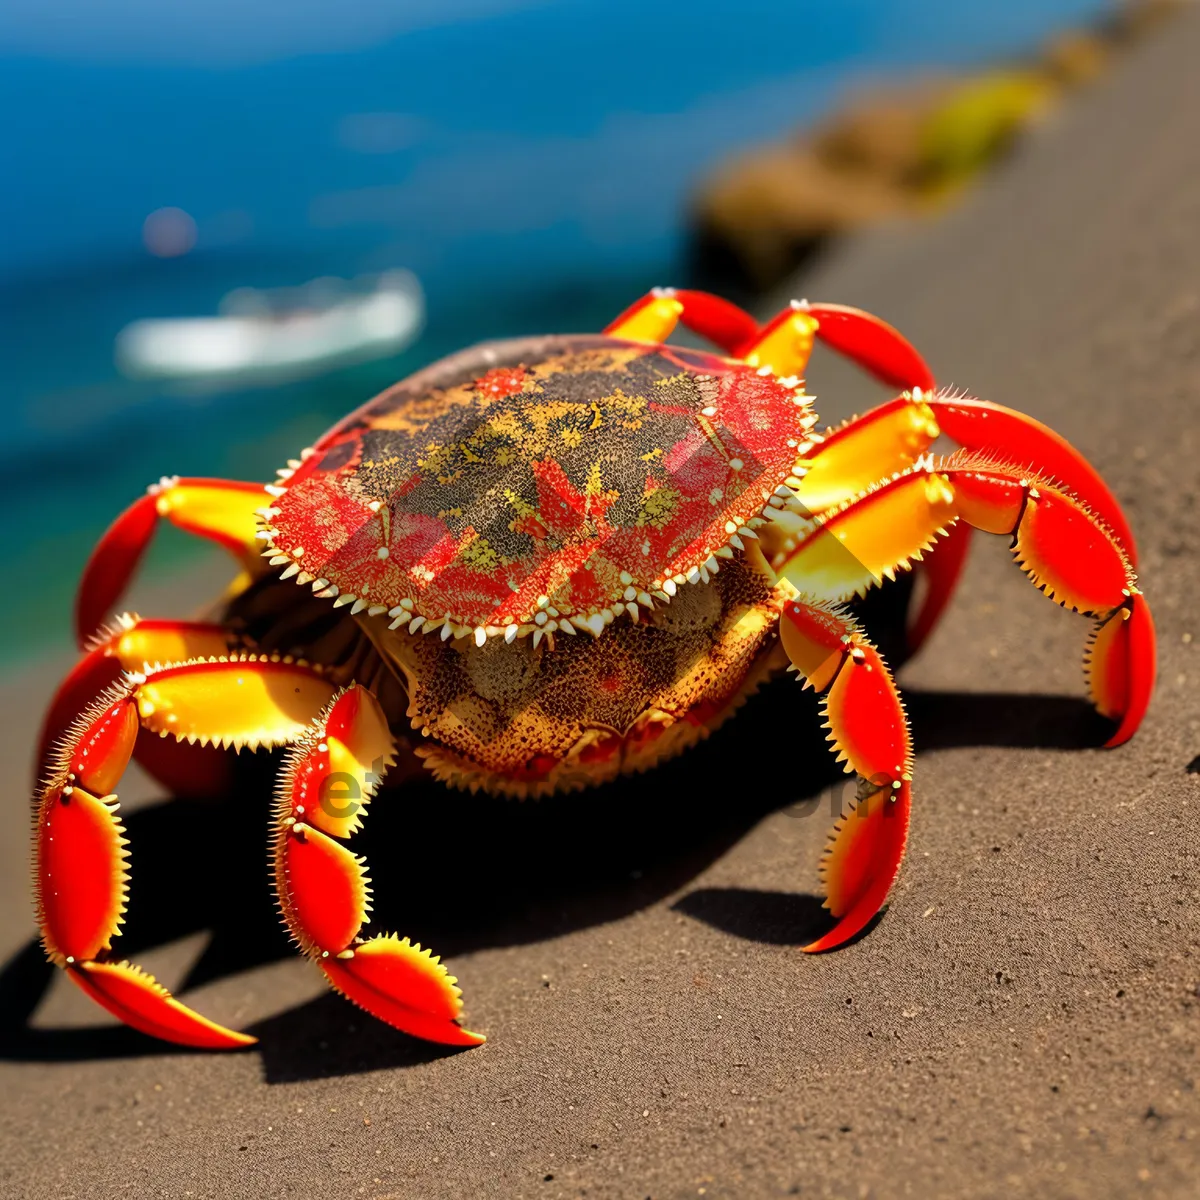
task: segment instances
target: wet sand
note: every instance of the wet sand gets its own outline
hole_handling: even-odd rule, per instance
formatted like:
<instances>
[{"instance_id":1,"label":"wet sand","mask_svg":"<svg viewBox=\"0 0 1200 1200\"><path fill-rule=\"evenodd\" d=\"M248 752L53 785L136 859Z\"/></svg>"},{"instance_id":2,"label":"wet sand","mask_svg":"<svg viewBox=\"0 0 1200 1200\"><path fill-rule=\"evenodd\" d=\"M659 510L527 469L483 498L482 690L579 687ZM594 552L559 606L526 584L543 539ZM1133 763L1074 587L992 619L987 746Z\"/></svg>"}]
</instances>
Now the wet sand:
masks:
<instances>
[{"instance_id":1,"label":"wet sand","mask_svg":"<svg viewBox=\"0 0 1200 1200\"><path fill-rule=\"evenodd\" d=\"M492 1038L480 1049L448 1056L389 1031L329 994L276 928L263 860L265 798L158 806L144 780L126 786L136 875L126 950L211 1016L258 1033L261 1045L240 1055L185 1054L109 1025L40 963L28 901L25 760L42 700L62 663L6 681L0 694L0 739L9 776L0 879L0 1194L16 1197L593 1197L1194 1196L1200 1158L1200 873L1200 703L1198 475L1200 432L1200 11L1174 22L1045 128L963 208L927 227L884 230L845 247L802 284L808 295L867 306L904 327L943 378L1032 413L1061 430L1100 467L1131 514L1161 641L1160 689L1140 735L1110 752L1083 698L1079 659L1087 623L1046 603L1012 566L998 538L976 544L961 595L926 652L903 669L919 750L911 852L886 915L862 940L837 953L809 959L793 948L820 920L814 889L828 806L796 804L831 788L812 706L790 682L770 689L692 757L617 789L524 807L412 788L404 808L376 804L366 837L381 920L444 951L464 986L469 1023ZM189 583L143 601L143 611L183 611L200 587ZM819 397L837 396L845 376L821 360L809 380Z\"/></svg>"}]
</instances>

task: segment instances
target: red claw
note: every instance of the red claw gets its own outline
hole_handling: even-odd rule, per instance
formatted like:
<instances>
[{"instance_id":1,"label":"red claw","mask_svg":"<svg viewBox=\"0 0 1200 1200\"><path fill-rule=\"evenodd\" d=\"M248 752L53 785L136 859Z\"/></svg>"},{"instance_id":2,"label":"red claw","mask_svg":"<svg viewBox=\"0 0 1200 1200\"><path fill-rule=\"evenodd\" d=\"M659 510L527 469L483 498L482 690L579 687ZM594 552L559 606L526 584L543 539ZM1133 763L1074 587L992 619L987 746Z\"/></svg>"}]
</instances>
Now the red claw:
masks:
<instances>
[{"instance_id":1,"label":"red claw","mask_svg":"<svg viewBox=\"0 0 1200 1200\"><path fill-rule=\"evenodd\" d=\"M835 927L803 948L806 952L814 953L836 948L859 934L879 912L898 873L906 845L911 816L911 785L901 780L899 789L885 788L859 803L836 824L834 838L823 864L823 873L828 893L827 906L839 919Z\"/></svg>"},{"instance_id":2,"label":"red claw","mask_svg":"<svg viewBox=\"0 0 1200 1200\"><path fill-rule=\"evenodd\" d=\"M233 1048L253 1043L255 1039L221 1027L176 1000L150 976L128 963L116 964L100 960L120 931L127 898L126 844L113 789L130 759L138 727L137 709L127 686L113 701L94 705L76 726L40 801L37 822L35 879L43 941L48 954L67 969L72 981L111 1013L141 1031L187 1045L209 1048Z\"/></svg>"},{"instance_id":3,"label":"red claw","mask_svg":"<svg viewBox=\"0 0 1200 1200\"><path fill-rule=\"evenodd\" d=\"M46 779L37 796L34 873L39 922L46 952L84 992L129 1025L166 1040L203 1048L233 1048L251 1044L256 1039L227 1029L194 1012L139 968L107 959L122 923L128 888L126 840L114 791L144 731L184 738L241 745L274 745L291 740L308 726L306 718L329 700L335 689L321 676L303 664L265 656L231 653L124 675L65 724L60 743L45 756ZM102 667L153 648L178 648L221 636L210 627L130 622L121 622L110 638L87 657L83 669L69 677L65 690L71 696L87 681L103 679Z\"/></svg>"}]
</instances>

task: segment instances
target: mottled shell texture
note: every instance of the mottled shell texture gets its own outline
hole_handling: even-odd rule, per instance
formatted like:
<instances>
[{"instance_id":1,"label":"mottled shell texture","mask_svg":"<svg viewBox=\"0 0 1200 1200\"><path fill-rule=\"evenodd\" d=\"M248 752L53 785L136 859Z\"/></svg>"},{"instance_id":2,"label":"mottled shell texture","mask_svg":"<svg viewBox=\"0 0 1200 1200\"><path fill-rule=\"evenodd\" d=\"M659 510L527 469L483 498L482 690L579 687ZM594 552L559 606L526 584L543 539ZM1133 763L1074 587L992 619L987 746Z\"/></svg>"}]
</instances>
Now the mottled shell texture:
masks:
<instances>
[{"instance_id":1,"label":"mottled shell texture","mask_svg":"<svg viewBox=\"0 0 1200 1200\"><path fill-rule=\"evenodd\" d=\"M334 596L352 596L395 615L439 620L492 634L560 617L592 617L676 578L694 578L713 554L760 514L775 489L791 474L810 414L805 398L767 374L707 352L588 336L547 338L536 361L498 361L464 379L439 364L380 395L326 434L281 488L269 517L271 546Z\"/></svg>"}]
</instances>

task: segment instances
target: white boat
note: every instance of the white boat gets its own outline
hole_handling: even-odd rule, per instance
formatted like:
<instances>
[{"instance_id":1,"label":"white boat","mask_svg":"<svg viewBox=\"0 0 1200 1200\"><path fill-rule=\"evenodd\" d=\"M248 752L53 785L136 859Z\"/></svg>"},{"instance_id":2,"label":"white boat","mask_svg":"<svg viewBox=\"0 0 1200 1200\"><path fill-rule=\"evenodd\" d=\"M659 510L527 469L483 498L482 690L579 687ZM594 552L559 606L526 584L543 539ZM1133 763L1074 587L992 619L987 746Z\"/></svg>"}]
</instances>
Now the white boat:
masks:
<instances>
[{"instance_id":1,"label":"white boat","mask_svg":"<svg viewBox=\"0 0 1200 1200\"><path fill-rule=\"evenodd\" d=\"M419 333L424 320L424 298L416 277L409 271L391 271L350 281L324 277L296 288L235 290L223 297L216 317L141 319L122 328L115 341L115 355L118 368L131 378L222 383L273 383L321 373L338 366L389 356L409 345Z\"/></svg>"}]
</instances>

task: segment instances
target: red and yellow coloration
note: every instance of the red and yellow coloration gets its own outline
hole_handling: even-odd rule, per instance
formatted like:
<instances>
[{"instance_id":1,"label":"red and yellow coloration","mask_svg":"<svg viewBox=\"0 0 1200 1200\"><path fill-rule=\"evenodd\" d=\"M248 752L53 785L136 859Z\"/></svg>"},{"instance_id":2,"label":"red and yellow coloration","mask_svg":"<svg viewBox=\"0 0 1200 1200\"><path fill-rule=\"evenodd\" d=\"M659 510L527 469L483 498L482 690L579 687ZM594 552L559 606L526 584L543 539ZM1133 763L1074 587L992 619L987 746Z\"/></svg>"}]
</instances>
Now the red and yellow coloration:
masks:
<instances>
[{"instance_id":1,"label":"red and yellow coloration","mask_svg":"<svg viewBox=\"0 0 1200 1200\"><path fill-rule=\"evenodd\" d=\"M364 862L347 848L402 741L445 783L517 797L566 791L650 768L716 729L762 681L788 666L820 694L831 747L859 781L858 805L837 822L821 870L834 925L804 949L829 950L860 934L880 910L899 872L910 825L913 753L905 712L888 666L844 604L916 564L926 573L928 596L908 629L917 647L952 595L972 529L1010 537L1017 564L1046 595L1095 622L1084 665L1093 702L1115 725L1110 746L1130 737L1144 716L1155 676L1154 625L1135 576L1133 538L1118 504L1093 468L1053 431L1014 410L939 391L921 355L888 323L843 305L795 303L764 326L728 302L695 291L658 290L632 306L601 335L548 338L482 347L433 365L350 415L267 485L166 479L116 520L87 564L76 615L86 653L55 694L43 727L35 841L38 913L47 954L99 1003L139 1030L188 1045L231 1048L252 1040L198 1016L140 970L112 957L125 909L128 853L114 789L133 755L172 788L225 786L229 763L212 748L290 747L278 778L273 855L280 912L295 941L337 991L398 1029L439 1043L468 1047L484 1039L462 1027L457 981L435 957L406 938L369 932L370 888ZM228 548L244 568L207 623L106 619L162 518ZM821 433L801 376L818 339L903 393L860 418ZM719 355L665 344L677 322L715 343ZM964 450L936 460L928 451L943 433Z\"/></svg>"},{"instance_id":2,"label":"red and yellow coloration","mask_svg":"<svg viewBox=\"0 0 1200 1200\"><path fill-rule=\"evenodd\" d=\"M75 631L82 646L97 633L107 613L118 603L126 584L136 570L151 541L160 517L181 529L220 544L249 570L255 567L256 541L255 509L261 506L262 492L260 485L215 479L163 478L112 523L97 545L84 570L77 595Z\"/></svg>"},{"instance_id":3,"label":"red and yellow coloration","mask_svg":"<svg viewBox=\"0 0 1200 1200\"><path fill-rule=\"evenodd\" d=\"M281 776L276 813L277 827L274 852L276 887L284 920L301 950L317 962L334 988L362 1007L408 1033L448 1045L470 1046L485 1040L455 1023L462 1007L457 982L431 953L393 935L358 937L369 910L369 888L362 861L339 843L358 828L362 812L394 757L394 741L384 713L368 690L356 686L338 695L293 750Z\"/></svg>"},{"instance_id":4,"label":"red and yellow coloration","mask_svg":"<svg viewBox=\"0 0 1200 1200\"><path fill-rule=\"evenodd\" d=\"M881 656L847 615L837 609L797 601L784 606L780 636L791 662L807 685L821 694L828 737L848 772L855 772L861 780L858 806L840 818L820 869L827 888L826 906L838 920L834 928L804 949L815 951L830 949L857 935L878 912L898 872L908 834L911 808L912 749L906 717L893 679Z\"/></svg>"}]
</instances>

